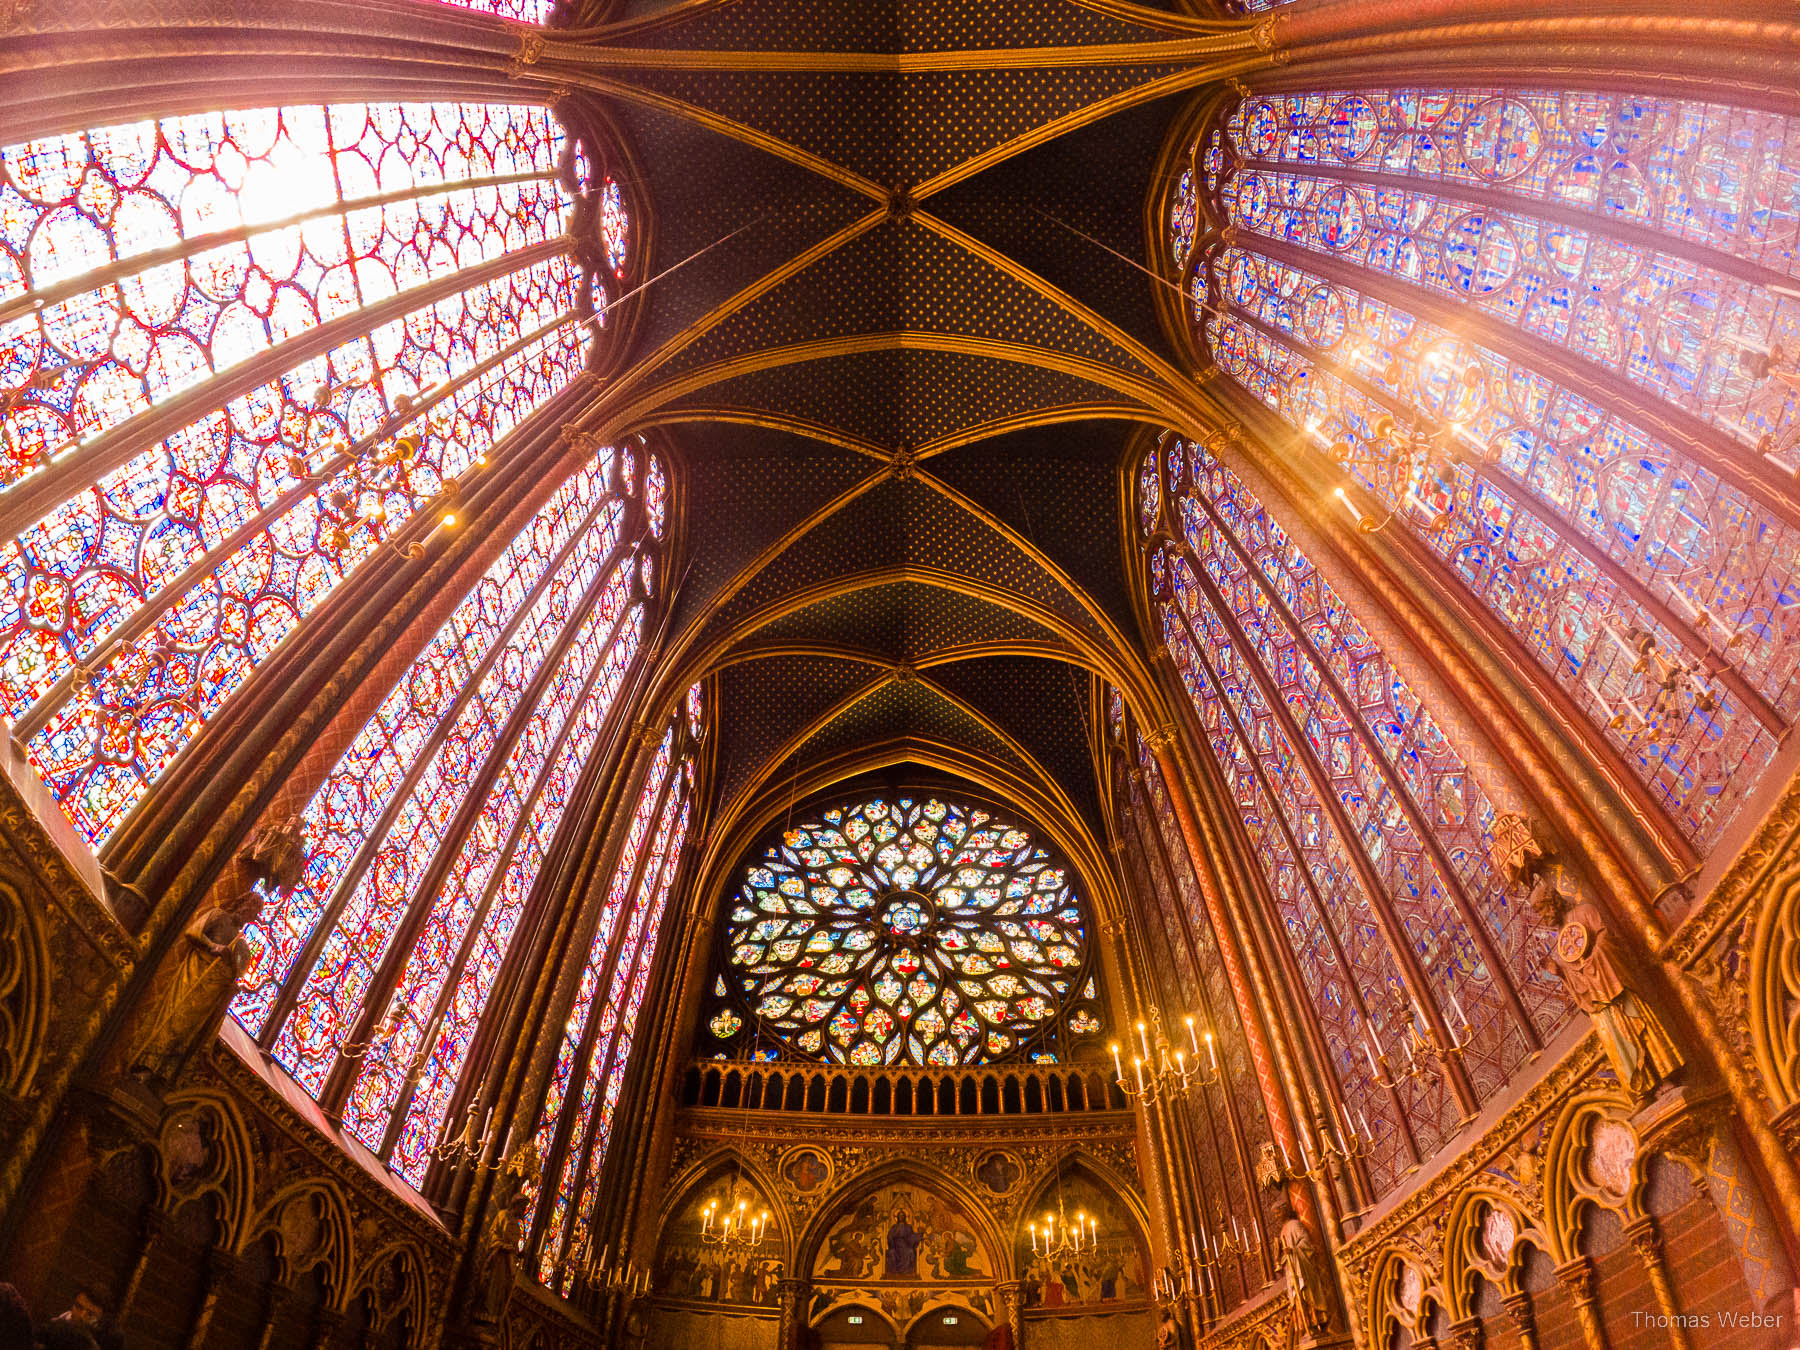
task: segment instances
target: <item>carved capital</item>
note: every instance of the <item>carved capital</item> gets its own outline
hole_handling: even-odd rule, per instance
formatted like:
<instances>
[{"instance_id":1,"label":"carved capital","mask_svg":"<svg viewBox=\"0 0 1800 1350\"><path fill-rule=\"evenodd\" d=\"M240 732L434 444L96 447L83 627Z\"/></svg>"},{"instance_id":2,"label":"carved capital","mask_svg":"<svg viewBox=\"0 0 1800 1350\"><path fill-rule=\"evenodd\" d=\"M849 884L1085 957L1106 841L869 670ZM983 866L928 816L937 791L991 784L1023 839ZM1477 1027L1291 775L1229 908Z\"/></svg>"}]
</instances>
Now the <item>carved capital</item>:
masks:
<instances>
[{"instance_id":1,"label":"carved capital","mask_svg":"<svg viewBox=\"0 0 1800 1350\"><path fill-rule=\"evenodd\" d=\"M1634 1251L1646 1265L1659 1265L1662 1260L1662 1240L1653 1220L1645 1215L1624 1226L1624 1233Z\"/></svg>"},{"instance_id":2,"label":"carved capital","mask_svg":"<svg viewBox=\"0 0 1800 1350\"><path fill-rule=\"evenodd\" d=\"M1254 44L1277 65L1285 65L1291 57L1283 38L1282 30L1285 26L1285 16L1277 15L1258 22L1253 28L1251 34Z\"/></svg>"},{"instance_id":3,"label":"carved capital","mask_svg":"<svg viewBox=\"0 0 1800 1350\"><path fill-rule=\"evenodd\" d=\"M1506 1312L1523 1338L1528 1338L1534 1341L1536 1333L1535 1319L1531 1296L1524 1292L1518 1292L1504 1297L1502 1301Z\"/></svg>"},{"instance_id":4,"label":"carved capital","mask_svg":"<svg viewBox=\"0 0 1800 1350\"><path fill-rule=\"evenodd\" d=\"M1173 723L1164 723L1151 730L1142 732L1144 743L1154 752L1165 750L1175 743L1179 732ZM1164 646L1163 651L1168 651Z\"/></svg>"},{"instance_id":5,"label":"carved capital","mask_svg":"<svg viewBox=\"0 0 1800 1350\"><path fill-rule=\"evenodd\" d=\"M1558 1282L1572 1301L1578 1305L1591 1306L1595 1299L1595 1274L1591 1261L1586 1257L1578 1257L1564 1265L1556 1268L1555 1273Z\"/></svg>"}]
</instances>

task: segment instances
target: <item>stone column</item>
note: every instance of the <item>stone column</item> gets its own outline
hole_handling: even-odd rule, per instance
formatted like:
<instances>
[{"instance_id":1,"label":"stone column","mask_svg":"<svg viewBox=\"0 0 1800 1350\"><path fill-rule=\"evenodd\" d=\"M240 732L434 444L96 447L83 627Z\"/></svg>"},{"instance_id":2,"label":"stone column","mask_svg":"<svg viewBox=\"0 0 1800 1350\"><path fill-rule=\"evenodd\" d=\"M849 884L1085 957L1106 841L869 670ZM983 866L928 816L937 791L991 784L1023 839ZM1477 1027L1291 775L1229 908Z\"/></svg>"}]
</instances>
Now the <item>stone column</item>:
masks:
<instances>
[{"instance_id":1,"label":"stone column","mask_svg":"<svg viewBox=\"0 0 1800 1350\"><path fill-rule=\"evenodd\" d=\"M1452 1324L1448 1328L1449 1343L1453 1350L1484 1350L1485 1336L1481 1319L1477 1316L1473 1316Z\"/></svg>"},{"instance_id":2,"label":"stone column","mask_svg":"<svg viewBox=\"0 0 1800 1350\"><path fill-rule=\"evenodd\" d=\"M282 1321L284 1313L292 1302L295 1292L293 1288L277 1280L270 1284L266 1296L263 1324L254 1350L268 1350L277 1328Z\"/></svg>"},{"instance_id":3,"label":"stone column","mask_svg":"<svg viewBox=\"0 0 1800 1350\"><path fill-rule=\"evenodd\" d=\"M1573 1305L1586 1345L1592 1350L1610 1350L1600 1316L1595 1293L1595 1274L1592 1263L1587 1257L1578 1257L1556 1269L1556 1276Z\"/></svg>"},{"instance_id":4,"label":"stone column","mask_svg":"<svg viewBox=\"0 0 1800 1350\"><path fill-rule=\"evenodd\" d=\"M1667 1327L1671 1350L1690 1350L1690 1345L1664 1259L1660 1235L1653 1219L1646 1216L1635 1220L1624 1228L1625 1235L1646 1269L1660 1310L1667 1320Z\"/></svg>"},{"instance_id":5,"label":"stone column","mask_svg":"<svg viewBox=\"0 0 1800 1350\"><path fill-rule=\"evenodd\" d=\"M160 1208L153 1202L143 1208L138 1221L139 1247L130 1272L119 1296L115 1317L119 1324L123 1325L145 1277L154 1245L164 1226L166 1217Z\"/></svg>"},{"instance_id":6,"label":"stone column","mask_svg":"<svg viewBox=\"0 0 1800 1350\"><path fill-rule=\"evenodd\" d=\"M332 1350L338 1344L345 1317L342 1311L323 1305L317 1311L315 1319L312 1350Z\"/></svg>"},{"instance_id":7,"label":"stone column","mask_svg":"<svg viewBox=\"0 0 1800 1350\"><path fill-rule=\"evenodd\" d=\"M207 1274L201 1301L189 1330L185 1343L186 1350L202 1350L215 1314L219 1296L226 1283L242 1271L242 1263L235 1255L214 1246L207 1255Z\"/></svg>"},{"instance_id":8,"label":"stone column","mask_svg":"<svg viewBox=\"0 0 1800 1350\"><path fill-rule=\"evenodd\" d=\"M779 1313L778 1350L803 1350L807 1307L811 1289L810 1281L797 1278L783 1278L777 1282Z\"/></svg>"},{"instance_id":9,"label":"stone column","mask_svg":"<svg viewBox=\"0 0 1800 1350\"><path fill-rule=\"evenodd\" d=\"M1533 1305L1531 1295L1523 1291L1504 1297L1503 1304L1519 1335L1521 1350L1538 1350L1538 1342Z\"/></svg>"},{"instance_id":10,"label":"stone column","mask_svg":"<svg viewBox=\"0 0 1800 1350\"><path fill-rule=\"evenodd\" d=\"M1754 1175L1727 1118L1716 1123L1706 1164L1706 1190L1735 1249L1744 1278L1757 1310L1790 1309L1797 1280L1763 1189Z\"/></svg>"},{"instance_id":11,"label":"stone column","mask_svg":"<svg viewBox=\"0 0 1800 1350\"><path fill-rule=\"evenodd\" d=\"M1026 1286L1024 1281L998 1282L994 1287L997 1301L996 1322L1002 1321L1008 1326L1012 1339L1013 1350L1024 1350L1024 1313Z\"/></svg>"}]
</instances>

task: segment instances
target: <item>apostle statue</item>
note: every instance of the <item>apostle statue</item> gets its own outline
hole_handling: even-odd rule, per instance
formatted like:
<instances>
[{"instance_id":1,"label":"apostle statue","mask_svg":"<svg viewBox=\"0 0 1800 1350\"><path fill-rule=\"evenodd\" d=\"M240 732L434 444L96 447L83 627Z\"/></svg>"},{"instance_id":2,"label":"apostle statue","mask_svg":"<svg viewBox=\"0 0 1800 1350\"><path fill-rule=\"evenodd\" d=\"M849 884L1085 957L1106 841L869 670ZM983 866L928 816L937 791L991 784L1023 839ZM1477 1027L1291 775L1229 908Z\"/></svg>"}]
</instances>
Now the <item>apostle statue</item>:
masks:
<instances>
[{"instance_id":1,"label":"apostle statue","mask_svg":"<svg viewBox=\"0 0 1800 1350\"><path fill-rule=\"evenodd\" d=\"M179 1080L193 1056L212 1042L253 956L242 931L259 918L267 900L285 895L298 883L304 866L305 846L297 816L259 831L242 858L252 877L249 885L235 897L201 910L178 935L121 1039L123 1068L131 1075L161 1092Z\"/></svg>"},{"instance_id":2,"label":"apostle statue","mask_svg":"<svg viewBox=\"0 0 1800 1350\"><path fill-rule=\"evenodd\" d=\"M1546 924L1557 929L1550 959L1576 1006L1589 1015L1619 1082L1639 1101L1648 1097L1678 1070L1684 1061L1657 1015L1630 986L1624 969L1611 948L1605 918L1596 905L1585 900L1571 901L1548 874L1539 874L1532 884L1528 899Z\"/></svg>"},{"instance_id":3,"label":"apostle statue","mask_svg":"<svg viewBox=\"0 0 1800 1350\"><path fill-rule=\"evenodd\" d=\"M1296 1344L1330 1329L1332 1318L1332 1297L1329 1287L1329 1276L1310 1229L1299 1217L1291 1201L1284 1201L1278 1213L1277 1249L1284 1271Z\"/></svg>"},{"instance_id":4,"label":"apostle statue","mask_svg":"<svg viewBox=\"0 0 1800 1350\"><path fill-rule=\"evenodd\" d=\"M541 1165L535 1139L529 1139L512 1154L497 1178L491 1201L492 1208L482 1237L477 1276L471 1291L470 1321L479 1329L500 1328L514 1287L515 1273L522 1259L520 1252L531 1198L541 1179Z\"/></svg>"}]
</instances>

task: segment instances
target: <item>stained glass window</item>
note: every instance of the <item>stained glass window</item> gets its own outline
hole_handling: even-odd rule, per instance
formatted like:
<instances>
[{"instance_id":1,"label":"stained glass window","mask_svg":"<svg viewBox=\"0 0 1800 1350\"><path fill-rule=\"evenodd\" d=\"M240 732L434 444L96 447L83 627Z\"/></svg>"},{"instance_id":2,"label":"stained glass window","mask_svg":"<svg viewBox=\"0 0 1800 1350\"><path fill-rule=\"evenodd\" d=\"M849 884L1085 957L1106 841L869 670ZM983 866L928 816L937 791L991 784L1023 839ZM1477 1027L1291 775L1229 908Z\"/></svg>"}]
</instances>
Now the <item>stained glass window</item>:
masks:
<instances>
[{"instance_id":1,"label":"stained glass window","mask_svg":"<svg viewBox=\"0 0 1800 1350\"><path fill-rule=\"evenodd\" d=\"M1086 924L1071 870L1020 828L984 806L904 796L835 806L783 833L746 866L732 897L726 950L736 988L757 1023L802 1057L854 1064L958 1065L983 1062L1031 1048L1069 1000L1086 955Z\"/></svg>"},{"instance_id":2,"label":"stained glass window","mask_svg":"<svg viewBox=\"0 0 1800 1350\"><path fill-rule=\"evenodd\" d=\"M548 1184L542 1195L533 1190L536 1273L541 1282L566 1294L586 1252L612 1123L630 1059L634 1029L648 982L689 824L693 770L689 753L703 731L697 686L654 756L626 830L599 915L539 1119L536 1137Z\"/></svg>"},{"instance_id":3,"label":"stained glass window","mask_svg":"<svg viewBox=\"0 0 1800 1350\"><path fill-rule=\"evenodd\" d=\"M582 369L590 334L581 273L570 247L569 143L544 107L396 102L269 107L155 119L0 147L0 564L10 605L0 613L0 701L38 771L86 837L99 844L271 651L357 567L425 514L439 494L479 468L509 430ZM610 180L573 185L583 196L607 195Z\"/></svg>"},{"instance_id":4,"label":"stained glass window","mask_svg":"<svg viewBox=\"0 0 1800 1350\"><path fill-rule=\"evenodd\" d=\"M1496 812L1476 778L1403 677L1304 554L1211 452L1170 438L1163 459L1169 525L1180 541L1164 553L1163 631L1265 867L1307 981L1348 1098L1363 1112L1387 1114L1396 1100L1364 1073L1371 1048L1399 1051L1424 1003L1435 1009L1440 1027L1466 1041L1459 1059L1477 1101L1491 1097L1567 1017L1567 1008L1542 969L1543 933L1518 894L1510 893L1489 863ZM1414 1082L1399 1097L1415 1140L1427 1152L1457 1127L1456 1103L1438 1086ZM1371 1172L1389 1181L1411 1160L1393 1136L1371 1150Z\"/></svg>"},{"instance_id":5,"label":"stained glass window","mask_svg":"<svg viewBox=\"0 0 1800 1350\"><path fill-rule=\"evenodd\" d=\"M1338 458L1381 515L1414 534L1520 643L1634 769L1677 826L1702 850L1724 831L1800 708L1800 519L1778 503L1800 459L1796 206L1800 206L1800 135L1793 118L1712 104L1622 93L1404 89L1251 97L1195 145L1193 169L1206 177L1204 213L1235 230L1228 245L1214 231L1191 295L1199 334L1220 365L1320 451ZM1692 693L1663 700L1641 672L1643 644L1693 677ZM1170 268L1178 268L1190 249L1176 194L1170 215Z\"/></svg>"},{"instance_id":6,"label":"stained glass window","mask_svg":"<svg viewBox=\"0 0 1800 1350\"><path fill-rule=\"evenodd\" d=\"M581 772L619 715L615 705L644 633L643 571L652 556L647 520L629 504L643 447L605 448L564 484L507 547L389 693L303 812L309 850L302 884L246 933L253 959L231 1011L309 1091L341 1110L344 1126L412 1183L422 1184L468 1051Z\"/></svg>"},{"instance_id":7,"label":"stained glass window","mask_svg":"<svg viewBox=\"0 0 1800 1350\"><path fill-rule=\"evenodd\" d=\"M1121 771L1119 817L1128 879L1150 908L1146 916L1159 957L1152 975L1164 1007L1193 1008L1214 1032L1222 1083L1195 1093L1184 1117L1193 1130L1204 1193L1213 1209L1228 1215L1254 1211L1255 1184L1247 1170L1269 1136L1261 1096L1211 923L1176 825L1160 769L1142 738L1135 740L1136 775ZM1260 1268L1254 1255L1221 1262L1212 1275L1228 1308L1260 1286ZM1222 1218L1215 1229L1228 1227Z\"/></svg>"},{"instance_id":8,"label":"stained glass window","mask_svg":"<svg viewBox=\"0 0 1800 1350\"><path fill-rule=\"evenodd\" d=\"M438 0L438 2L472 10L523 23L542 25L548 24L560 0Z\"/></svg>"}]
</instances>

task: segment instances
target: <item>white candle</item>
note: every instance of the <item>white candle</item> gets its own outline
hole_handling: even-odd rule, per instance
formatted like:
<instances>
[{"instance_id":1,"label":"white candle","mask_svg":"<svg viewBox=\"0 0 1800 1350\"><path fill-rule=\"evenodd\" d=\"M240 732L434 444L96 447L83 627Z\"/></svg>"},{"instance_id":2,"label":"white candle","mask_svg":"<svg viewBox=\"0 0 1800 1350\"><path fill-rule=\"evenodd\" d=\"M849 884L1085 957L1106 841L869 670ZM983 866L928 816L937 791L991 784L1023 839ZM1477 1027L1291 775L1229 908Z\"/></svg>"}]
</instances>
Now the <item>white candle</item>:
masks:
<instances>
[{"instance_id":1,"label":"white candle","mask_svg":"<svg viewBox=\"0 0 1800 1350\"><path fill-rule=\"evenodd\" d=\"M1120 1056L1120 1046L1114 1042L1110 1047L1115 1067L1115 1076L1118 1082L1122 1085L1124 1081Z\"/></svg>"},{"instance_id":2,"label":"white candle","mask_svg":"<svg viewBox=\"0 0 1800 1350\"><path fill-rule=\"evenodd\" d=\"M1145 1023L1140 1020L1137 1025L1142 1057L1147 1060L1152 1056L1147 1036L1147 1028Z\"/></svg>"},{"instance_id":3,"label":"white candle","mask_svg":"<svg viewBox=\"0 0 1800 1350\"><path fill-rule=\"evenodd\" d=\"M1470 1025L1466 1014L1461 1006L1454 989L1450 995L1450 1001L1455 1012L1465 1031L1469 1030Z\"/></svg>"},{"instance_id":4,"label":"white candle","mask_svg":"<svg viewBox=\"0 0 1800 1350\"><path fill-rule=\"evenodd\" d=\"M1366 1032L1364 1048L1372 1075L1379 1078L1379 1070L1371 1033Z\"/></svg>"},{"instance_id":5,"label":"white candle","mask_svg":"<svg viewBox=\"0 0 1800 1350\"><path fill-rule=\"evenodd\" d=\"M1190 1016L1185 1019L1190 1039L1190 1044L1197 1057L1199 1053L1199 1045L1195 1037L1195 1019ZM1207 1040L1211 1041L1211 1036L1208 1032Z\"/></svg>"},{"instance_id":6,"label":"white candle","mask_svg":"<svg viewBox=\"0 0 1800 1350\"><path fill-rule=\"evenodd\" d=\"M1143 1069L1143 1062L1141 1058L1134 1057L1134 1068L1137 1090L1141 1096L1145 1091L1145 1081Z\"/></svg>"},{"instance_id":7,"label":"white candle","mask_svg":"<svg viewBox=\"0 0 1800 1350\"><path fill-rule=\"evenodd\" d=\"M1213 1033L1209 1031L1205 1038L1212 1071L1217 1074L1219 1070Z\"/></svg>"}]
</instances>

